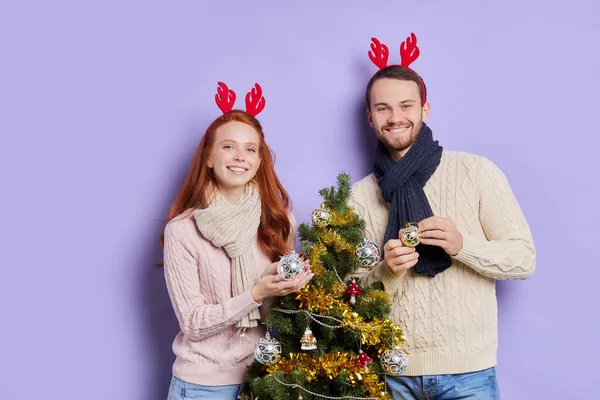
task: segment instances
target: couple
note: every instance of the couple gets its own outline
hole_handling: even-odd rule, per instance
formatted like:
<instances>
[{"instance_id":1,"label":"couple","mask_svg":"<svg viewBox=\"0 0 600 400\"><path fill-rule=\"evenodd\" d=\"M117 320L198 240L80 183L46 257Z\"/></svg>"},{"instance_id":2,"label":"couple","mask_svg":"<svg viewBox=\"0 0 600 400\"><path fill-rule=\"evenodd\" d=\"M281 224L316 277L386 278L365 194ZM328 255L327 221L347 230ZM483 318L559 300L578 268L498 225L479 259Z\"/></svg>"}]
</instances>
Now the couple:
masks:
<instances>
[{"instance_id":1,"label":"couple","mask_svg":"<svg viewBox=\"0 0 600 400\"><path fill-rule=\"evenodd\" d=\"M357 275L367 285L374 280L381 280L392 302L391 319L404 328L409 366L401 377L387 377L388 388L394 399L500 399L495 372L497 345L497 314L495 280L527 279L535 269L535 251L529 227L503 173L490 160L470 154L443 150L426 124L430 109L423 79L408 66L419 54L413 34L401 45L402 65L387 65L387 47L373 38L371 59L380 69L366 85L367 118L379 141L372 174L354 184L350 206L366 221L365 236L384 249L384 259L371 270L360 270ZM257 116L266 103L258 84L246 95L246 111L232 110L236 94L220 82L216 100L223 113L210 125L201 140L188 173L170 209L164 236L164 259L166 284L181 329L172 346L176 356L168 400L199 399L236 399L242 388L246 368L253 360L253 347L266 330L259 323L272 298L295 292L307 284L313 275L307 262L304 274L290 281L277 274L276 260L294 248L295 220L290 211L290 198L274 172L273 159ZM417 223L421 245L416 250L399 239L407 222Z\"/></svg>"}]
</instances>

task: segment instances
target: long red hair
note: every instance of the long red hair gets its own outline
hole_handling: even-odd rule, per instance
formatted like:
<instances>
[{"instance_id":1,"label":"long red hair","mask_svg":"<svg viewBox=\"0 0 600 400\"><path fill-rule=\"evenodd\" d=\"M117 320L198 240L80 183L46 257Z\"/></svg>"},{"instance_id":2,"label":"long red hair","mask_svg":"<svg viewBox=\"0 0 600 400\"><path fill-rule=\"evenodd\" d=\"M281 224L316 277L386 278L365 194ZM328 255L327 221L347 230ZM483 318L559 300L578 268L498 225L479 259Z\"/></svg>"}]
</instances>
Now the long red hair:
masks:
<instances>
[{"instance_id":1,"label":"long red hair","mask_svg":"<svg viewBox=\"0 0 600 400\"><path fill-rule=\"evenodd\" d=\"M260 163L253 181L257 185L261 200L262 207L261 218L258 230L258 240L261 248L273 262L290 250L290 237L292 230L288 213L291 207L291 201L287 192L279 180L274 168L273 152L266 143L260 122L247 112L239 110L232 110L217 118L208 128L202 138L196 151L189 171L174 201L169 209L169 221L191 207L202 209L208 207L214 196L217 185L211 169L206 164L215 142L215 131L224 124L235 121L247 124L254 128L260 137L259 150Z\"/></svg>"}]
</instances>

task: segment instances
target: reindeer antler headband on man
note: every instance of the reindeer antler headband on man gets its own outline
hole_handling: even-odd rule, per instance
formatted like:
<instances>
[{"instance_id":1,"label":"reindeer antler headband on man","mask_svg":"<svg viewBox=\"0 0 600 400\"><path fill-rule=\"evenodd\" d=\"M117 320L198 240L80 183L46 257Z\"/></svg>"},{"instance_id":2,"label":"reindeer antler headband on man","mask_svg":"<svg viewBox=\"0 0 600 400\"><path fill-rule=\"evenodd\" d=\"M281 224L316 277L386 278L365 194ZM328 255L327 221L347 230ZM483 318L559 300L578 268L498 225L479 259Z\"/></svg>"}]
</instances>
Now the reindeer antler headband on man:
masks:
<instances>
[{"instance_id":1,"label":"reindeer antler headband on man","mask_svg":"<svg viewBox=\"0 0 600 400\"><path fill-rule=\"evenodd\" d=\"M410 64L418 58L420 54L420 50L417 46L417 39L415 34L411 32L411 35L401 44L400 49L401 63L398 65L409 69ZM387 46L383 44L376 38L372 38L371 49L368 54L372 62L380 69L385 68L388 64L389 50ZM422 107L426 102L426 89L423 81L418 74L423 94L422 92Z\"/></svg>"},{"instance_id":2,"label":"reindeer antler headband on man","mask_svg":"<svg viewBox=\"0 0 600 400\"><path fill-rule=\"evenodd\" d=\"M247 93L245 98L246 108L246 112L253 116L257 115L265 108L266 101L262 93L262 88L257 82L254 87ZM217 92L215 95L215 100L217 105L224 114L232 110L234 104L236 99L236 93L232 90L223 82L218 82Z\"/></svg>"}]
</instances>

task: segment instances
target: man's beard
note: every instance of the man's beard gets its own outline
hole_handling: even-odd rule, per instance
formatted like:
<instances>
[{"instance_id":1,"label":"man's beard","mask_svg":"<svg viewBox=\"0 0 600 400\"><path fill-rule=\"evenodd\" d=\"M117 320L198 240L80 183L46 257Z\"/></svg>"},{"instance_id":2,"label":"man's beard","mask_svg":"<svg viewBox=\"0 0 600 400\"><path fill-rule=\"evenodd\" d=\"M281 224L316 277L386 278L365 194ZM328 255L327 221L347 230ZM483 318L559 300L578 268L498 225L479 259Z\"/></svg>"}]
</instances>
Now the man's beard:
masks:
<instances>
[{"instance_id":1,"label":"man's beard","mask_svg":"<svg viewBox=\"0 0 600 400\"><path fill-rule=\"evenodd\" d=\"M389 150L397 152L403 151L407 149L415 142L422 127L422 123L419 123L419 127L416 127L413 123L409 127L409 132L405 133L399 137L390 137L391 133L387 132L387 135L382 133L387 129L399 126L400 128L407 125L388 125L381 128L382 136L385 147Z\"/></svg>"}]
</instances>

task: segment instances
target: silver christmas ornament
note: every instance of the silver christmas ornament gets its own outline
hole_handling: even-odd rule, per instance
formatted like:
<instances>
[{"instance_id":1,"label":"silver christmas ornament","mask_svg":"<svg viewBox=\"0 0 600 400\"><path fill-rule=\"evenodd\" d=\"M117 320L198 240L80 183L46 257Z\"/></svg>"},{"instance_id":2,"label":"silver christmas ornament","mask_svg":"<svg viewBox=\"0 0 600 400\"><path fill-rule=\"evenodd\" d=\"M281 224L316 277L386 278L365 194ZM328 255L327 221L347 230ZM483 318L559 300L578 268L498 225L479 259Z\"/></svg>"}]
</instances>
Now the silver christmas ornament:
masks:
<instances>
[{"instance_id":1,"label":"silver christmas ornament","mask_svg":"<svg viewBox=\"0 0 600 400\"><path fill-rule=\"evenodd\" d=\"M282 257L278 263L277 268L277 272L282 275L283 275L285 280L290 280L295 278L299 276L302 271L304 271L304 264L301 258L293 250L292 252Z\"/></svg>"},{"instance_id":2,"label":"silver christmas ornament","mask_svg":"<svg viewBox=\"0 0 600 400\"><path fill-rule=\"evenodd\" d=\"M260 363L264 365L269 365L277 363L281 357L282 349L281 345L278 340L270 336L269 332L267 332L264 338L259 339L254 348L254 355L256 360Z\"/></svg>"},{"instance_id":3,"label":"silver christmas ornament","mask_svg":"<svg viewBox=\"0 0 600 400\"><path fill-rule=\"evenodd\" d=\"M392 376L396 376L400 375L405 371L408 366L408 361L407 357L401 350L399 346L395 346L393 349L389 349L384 352L380 358L380 362L386 374Z\"/></svg>"},{"instance_id":4,"label":"silver christmas ornament","mask_svg":"<svg viewBox=\"0 0 600 400\"><path fill-rule=\"evenodd\" d=\"M370 268L376 265L380 261L381 257L381 252L379 248L375 243L364 238L363 243L357 246L356 253L359 260L362 266L366 268Z\"/></svg>"}]
</instances>

